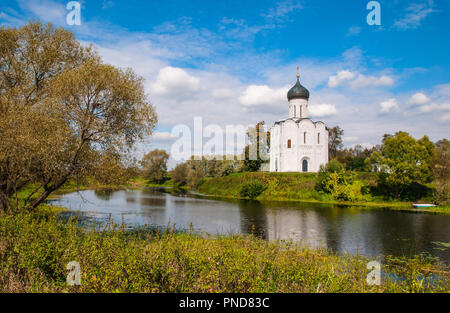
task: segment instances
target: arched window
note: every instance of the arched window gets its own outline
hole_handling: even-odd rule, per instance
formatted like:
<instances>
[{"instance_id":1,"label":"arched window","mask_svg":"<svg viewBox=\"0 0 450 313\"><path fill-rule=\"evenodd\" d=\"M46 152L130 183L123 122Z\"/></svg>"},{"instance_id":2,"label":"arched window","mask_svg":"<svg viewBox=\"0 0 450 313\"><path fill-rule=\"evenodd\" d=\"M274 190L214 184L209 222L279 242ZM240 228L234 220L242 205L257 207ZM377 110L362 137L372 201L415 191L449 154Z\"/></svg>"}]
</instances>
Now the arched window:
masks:
<instances>
[{"instance_id":1,"label":"arched window","mask_svg":"<svg viewBox=\"0 0 450 313\"><path fill-rule=\"evenodd\" d=\"M304 172L308 172L308 162L305 158L302 162L302 171Z\"/></svg>"},{"instance_id":2,"label":"arched window","mask_svg":"<svg viewBox=\"0 0 450 313\"><path fill-rule=\"evenodd\" d=\"M304 144L306 144L306 132L304 132Z\"/></svg>"},{"instance_id":3,"label":"arched window","mask_svg":"<svg viewBox=\"0 0 450 313\"><path fill-rule=\"evenodd\" d=\"M287 143L287 147L290 148L291 148L291 140L289 139Z\"/></svg>"},{"instance_id":4,"label":"arched window","mask_svg":"<svg viewBox=\"0 0 450 313\"><path fill-rule=\"evenodd\" d=\"M302 106L300 106L300 119L302 116Z\"/></svg>"},{"instance_id":5,"label":"arched window","mask_svg":"<svg viewBox=\"0 0 450 313\"><path fill-rule=\"evenodd\" d=\"M318 137L317 138L318 144L320 144L320 133L318 133Z\"/></svg>"},{"instance_id":6,"label":"arched window","mask_svg":"<svg viewBox=\"0 0 450 313\"><path fill-rule=\"evenodd\" d=\"M296 106L294 104L294 117L296 117Z\"/></svg>"}]
</instances>

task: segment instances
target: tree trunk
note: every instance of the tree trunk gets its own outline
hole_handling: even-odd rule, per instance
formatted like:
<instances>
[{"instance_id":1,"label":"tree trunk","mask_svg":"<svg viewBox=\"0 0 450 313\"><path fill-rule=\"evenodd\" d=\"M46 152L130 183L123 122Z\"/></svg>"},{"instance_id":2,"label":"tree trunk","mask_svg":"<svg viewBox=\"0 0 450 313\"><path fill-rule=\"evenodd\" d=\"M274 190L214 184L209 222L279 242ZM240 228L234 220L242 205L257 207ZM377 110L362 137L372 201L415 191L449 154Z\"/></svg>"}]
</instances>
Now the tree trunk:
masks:
<instances>
[{"instance_id":1,"label":"tree trunk","mask_svg":"<svg viewBox=\"0 0 450 313\"><path fill-rule=\"evenodd\" d=\"M58 182L51 186L44 186L44 192L34 201L30 205L25 208L28 210L33 210L43 202L47 199L50 194L61 187L69 178L73 173L75 169L75 164L77 164L78 158L79 155L84 145L87 141L87 139L82 139L82 140L74 156L70 167L66 174L62 177L61 178ZM84 138L84 132L83 130L82 138Z\"/></svg>"},{"instance_id":2,"label":"tree trunk","mask_svg":"<svg viewBox=\"0 0 450 313\"><path fill-rule=\"evenodd\" d=\"M30 205L25 208L28 210L33 210L48 198L49 195L53 192L58 189L67 181L68 177L69 176L64 176L66 177L61 178L61 180L53 186L45 188L45 191L35 200Z\"/></svg>"},{"instance_id":3,"label":"tree trunk","mask_svg":"<svg viewBox=\"0 0 450 313\"><path fill-rule=\"evenodd\" d=\"M0 211L7 211L9 207L9 203L7 194L2 190L0 190Z\"/></svg>"}]
</instances>

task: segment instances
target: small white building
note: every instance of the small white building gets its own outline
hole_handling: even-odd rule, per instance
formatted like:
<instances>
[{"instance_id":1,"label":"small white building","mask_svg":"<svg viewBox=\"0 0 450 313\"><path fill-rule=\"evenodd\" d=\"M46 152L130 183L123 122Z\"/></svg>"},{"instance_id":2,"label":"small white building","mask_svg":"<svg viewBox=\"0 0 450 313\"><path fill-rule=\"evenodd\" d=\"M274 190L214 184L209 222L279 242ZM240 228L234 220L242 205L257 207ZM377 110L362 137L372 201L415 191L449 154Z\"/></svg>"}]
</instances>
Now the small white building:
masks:
<instances>
[{"instance_id":1,"label":"small white building","mask_svg":"<svg viewBox=\"0 0 450 313\"><path fill-rule=\"evenodd\" d=\"M297 82L289 91L287 95L289 103L289 118L275 122L274 126L270 130L270 172L318 172L321 165L328 164L328 131L326 126L322 121L313 122L308 116L308 109L309 91L299 83L299 75L297 72Z\"/></svg>"}]
</instances>

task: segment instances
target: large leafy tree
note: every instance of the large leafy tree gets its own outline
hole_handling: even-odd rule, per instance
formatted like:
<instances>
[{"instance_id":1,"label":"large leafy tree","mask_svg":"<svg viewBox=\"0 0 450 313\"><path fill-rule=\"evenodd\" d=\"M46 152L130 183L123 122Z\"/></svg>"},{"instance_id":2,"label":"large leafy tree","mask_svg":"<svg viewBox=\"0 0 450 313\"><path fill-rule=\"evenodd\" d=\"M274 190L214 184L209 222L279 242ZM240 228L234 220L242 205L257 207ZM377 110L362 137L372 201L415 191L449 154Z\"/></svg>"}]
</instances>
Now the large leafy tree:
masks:
<instances>
[{"instance_id":1,"label":"large leafy tree","mask_svg":"<svg viewBox=\"0 0 450 313\"><path fill-rule=\"evenodd\" d=\"M434 179L435 189L436 187L435 196L435 201L438 203L450 203L450 141L446 139L442 139L436 143L436 148L435 153L433 157L432 168Z\"/></svg>"},{"instance_id":2,"label":"large leafy tree","mask_svg":"<svg viewBox=\"0 0 450 313\"><path fill-rule=\"evenodd\" d=\"M141 162L143 169L143 176L153 182L159 183L163 182L167 174L167 163L169 158L169 154L164 150L155 149L146 154L143 158Z\"/></svg>"},{"instance_id":3,"label":"large leafy tree","mask_svg":"<svg viewBox=\"0 0 450 313\"><path fill-rule=\"evenodd\" d=\"M265 122L261 121L256 124L255 127L249 127L247 131L247 135L249 143L244 149L244 171L255 172L260 170L262 164L270 158L268 154L270 146L270 132L265 130Z\"/></svg>"},{"instance_id":4,"label":"large leafy tree","mask_svg":"<svg viewBox=\"0 0 450 313\"><path fill-rule=\"evenodd\" d=\"M82 47L71 33L63 29L39 23L30 23L20 28L0 28L0 210L21 207L32 209L36 207L68 180L87 174L94 168L96 155L102 151L123 151L131 148L136 141L151 133L156 123L156 115L144 92L143 81L130 70L122 70L103 63L98 55L90 48ZM26 196L24 200L20 200L17 194L24 186L33 183L34 187Z\"/></svg>"},{"instance_id":5,"label":"large leafy tree","mask_svg":"<svg viewBox=\"0 0 450 313\"><path fill-rule=\"evenodd\" d=\"M336 159L343 164L344 164L347 170L358 171L370 171L372 170L370 158L373 152L377 151L376 147L369 148L365 148L358 144L351 148L340 149L337 153Z\"/></svg>"},{"instance_id":6,"label":"large leafy tree","mask_svg":"<svg viewBox=\"0 0 450 313\"><path fill-rule=\"evenodd\" d=\"M379 179L381 184L387 187L392 195L399 197L403 196L405 191L414 184L423 184L431 181L431 163L434 150L434 145L427 136L417 140L412 137L406 132L399 132L392 136L385 136L381 147L381 151L373 153L373 158L380 170L380 174Z\"/></svg>"},{"instance_id":7,"label":"large leafy tree","mask_svg":"<svg viewBox=\"0 0 450 313\"><path fill-rule=\"evenodd\" d=\"M133 178L139 175L139 169L135 159L119 153L113 150L114 151L100 151L96 157L96 162L95 166L92 170L93 172L91 176L96 182L105 185L119 185L127 183Z\"/></svg>"},{"instance_id":8,"label":"large leafy tree","mask_svg":"<svg viewBox=\"0 0 450 313\"><path fill-rule=\"evenodd\" d=\"M171 177L174 183L180 185L186 185L188 180L189 170L190 170L186 162L178 164L171 172Z\"/></svg>"},{"instance_id":9,"label":"large leafy tree","mask_svg":"<svg viewBox=\"0 0 450 313\"><path fill-rule=\"evenodd\" d=\"M343 140L344 130L343 130L338 126L336 126L329 129L329 151L330 159L335 158L337 155L339 149L342 149L343 145Z\"/></svg>"}]
</instances>

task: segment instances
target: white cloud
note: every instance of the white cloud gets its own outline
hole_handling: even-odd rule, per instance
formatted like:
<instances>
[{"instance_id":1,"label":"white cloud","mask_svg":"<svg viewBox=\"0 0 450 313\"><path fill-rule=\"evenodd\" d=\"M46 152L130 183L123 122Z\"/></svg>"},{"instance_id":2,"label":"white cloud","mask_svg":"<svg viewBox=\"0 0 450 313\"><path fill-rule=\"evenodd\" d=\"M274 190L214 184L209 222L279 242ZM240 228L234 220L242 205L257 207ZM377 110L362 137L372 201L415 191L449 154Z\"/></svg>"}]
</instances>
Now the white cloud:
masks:
<instances>
[{"instance_id":1,"label":"white cloud","mask_svg":"<svg viewBox=\"0 0 450 313\"><path fill-rule=\"evenodd\" d=\"M440 97L446 98L450 98L450 83L448 84L442 84L438 85L435 87L437 95Z\"/></svg>"},{"instance_id":2,"label":"white cloud","mask_svg":"<svg viewBox=\"0 0 450 313\"><path fill-rule=\"evenodd\" d=\"M364 57L363 55L363 51L358 46L354 46L354 47L348 49L343 52L342 55L346 62L354 67L359 67Z\"/></svg>"},{"instance_id":3,"label":"white cloud","mask_svg":"<svg viewBox=\"0 0 450 313\"><path fill-rule=\"evenodd\" d=\"M107 0L103 0L102 5L102 9L106 9L110 8L114 6L114 2L112 1Z\"/></svg>"},{"instance_id":4,"label":"white cloud","mask_svg":"<svg viewBox=\"0 0 450 313\"><path fill-rule=\"evenodd\" d=\"M352 146L350 147L354 149L356 146L360 146L363 149L369 149L369 150L373 148L374 146L375 148L375 145L368 143L360 143L356 144L350 145Z\"/></svg>"},{"instance_id":5,"label":"white cloud","mask_svg":"<svg viewBox=\"0 0 450 313\"><path fill-rule=\"evenodd\" d=\"M449 122L450 120L450 113L449 113L442 115L440 118L441 121L445 122Z\"/></svg>"},{"instance_id":6,"label":"white cloud","mask_svg":"<svg viewBox=\"0 0 450 313\"><path fill-rule=\"evenodd\" d=\"M160 70L155 83L151 84L150 91L157 95L170 95L176 97L180 96L184 96L195 91L199 89L199 78L190 75L182 69L168 66L163 68Z\"/></svg>"},{"instance_id":7,"label":"white cloud","mask_svg":"<svg viewBox=\"0 0 450 313\"><path fill-rule=\"evenodd\" d=\"M313 117L325 117L337 115L337 110L335 106L336 105L326 104L319 104L315 105L308 106L308 110L309 114Z\"/></svg>"},{"instance_id":8,"label":"white cloud","mask_svg":"<svg viewBox=\"0 0 450 313\"><path fill-rule=\"evenodd\" d=\"M212 91L212 96L217 99L221 99L232 98L236 95L236 91L234 91L231 89L224 88L220 88Z\"/></svg>"},{"instance_id":9,"label":"white cloud","mask_svg":"<svg viewBox=\"0 0 450 313\"><path fill-rule=\"evenodd\" d=\"M25 22L27 22L22 18L24 17L19 16L17 13L13 12L9 14L4 12L0 12L0 20L2 25L12 27L19 26Z\"/></svg>"},{"instance_id":10,"label":"white cloud","mask_svg":"<svg viewBox=\"0 0 450 313\"><path fill-rule=\"evenodd\" d=\"M328 82L328 87L334 88L345 83L349 84L352 89L358 89L370 86L391 86L394 84L394 80L392 77L385 75L379 77L373 76L367 76L356 72L352 72L347 70L341 70L335 75L330 76Z\"/></svg>"},{"instance_id":11,"label":"white cloud","mask_svg":"<svg viewBox=\"0 0 450 313\"><path fill-rule=\"evenodd\" d=\"M276 105L282 103L286 96L289 87L274 89L266 85L250 85L239 98L240 103L246 107L250 107L268 105Z\"/></svg>"},{"instance_id":12,"label":"white cloud","mask_svg":"<svg viewBox=\"0 0 450 313\"><path fill-rule=\"evenodd\" d=\"M420 114L424 113L428 114L437 121L448 122L450 119L450 84L442 84L434 87L430 92L430 97L426 96L427 95L421 93L417 93L410 98L409 103L418 106L416 111Z\"/></svg>"},{"instance_id":13,"label":"white cloud","mask_svg":"<svg viewBox=\"0 0 450 313\"><path fill-rule=\"evenodd\" d=\"M151 135L152 140L160 142L170 142L175 140L176 138L171 136L173 135L169 132L156 132Z\"/></svg>"},{"instance_id":14,"label":"white cloud","mask_svg":"<svg viewBox=\"0 0 450 313\"><path fill-rule=\"evenodd\" d=\"M246 40L251 40L254 36L262 31L274 28L275 26L271 24L257 25L252 25L250 26L246 24L245 20L241 19L223 17L219 24L219 30L223 32L227 37L235 39Z\"/></svg>"},{"instance_id":15,"label":"white cloud","mask_svg":"<svg viewBox=\"0 0 450 313\"><path fill-rule=\"evenodd\" d=\"M361 27L357 26L352 26L354 27L350 27L346 35L347 36L355 36L359 35L362 29Z\"/></svg>"},{"instance_id":16,"label":"white cloud","mask_svg":"<svg viewBox=\"0 0 450 313\"><path fill-rule=\"evenodd\" d=\"M22 9L32 14L36 17L43 21L47 22L51 22L57 25L64 25L66 20L67 11L64 4L49 0L36 0L32 1L28 0L20 0L19 4Z\"/></svg>"},{"instance_id":17,"label":"white cloud","mask_svg":"<svg viewBox=\"0 0 450 313\"><path fill-rule=\"evenodd\" d=\"M243 18L223 17L219 23L219 30L229 38L231 38L246 41L250 41L254 40L256 34L258 34L264 31L268 31L284 25L285 23L290 21L290 15L296 11L303 8L303 7L298 0L283 0L276 3L274 7L269 8L266 12L260 15L265 18L265 23L259 24L249 24ZM235 45L237 42L228 42L228 44Z\"/></svg>"},{"instance_id":18,"label":"white cloud","mask_svg":"<svg viewBox=\"0 0 450 313\"><path fill-rule=\"evenodd\" d=\"M263 14L261 15L271 20L274 19L278 21L278 22L282 22L286 20L288 15L292 12L299 9L302 9L303 7L299 2L298 0L284 0L277 3L275 8L271 8L267 14Z\"/></svg>"},{"instance_id":19,"label":"white cloud","mask_svg":"<svg viewBox=\"0 0 450 313\"><path fill-rule=\"evenodd\" d=\"M145 77L154 78L162 68L168 65L165 57L169 57L173 54L165 48L156 46L148 40L136 40L132 39L118 38L114 44L107 43L95 45L99 53L102 57L105 63L112 64L123 68L130 67L138 74ZM88 45L88 42L81 42L85 45Z\"/></svg>"},{"instance_id":20,"label":"white cloud","mask_svg":"<svg viewBox=\"0 0 450 313\"><path fill-rule=\"evenodd\" d=\"M366 76L362 74L359 74L357 78L353 81L350 84L352 88L357 89L366 87L371 86L391 86L395 83L394 82L393 78L389 76L383 75L379 77L371 76Z\"/></svg>"},{"instance_id":21,"label":"white cloud","mask_svg":"<svg viewBox=\"0 0 450 313\"><path fill-rule=\"evenodd\" d=\"M434 1L431 0L427 3L422 3L418 4L416 3L409 5L406 9L407 12L405 16L394 23L394 27L401 30L414 29L420 26L422 21L431 13L436 11L432 7Z\"/></svg>"},{"instance_id":22,"label":"white cloud","mask_svg":"<svg viewBox=\"0 0 450 313\"><path fill-rule=\"evenodd\" d=\"M346 70L342 70L337 73L337 75L334 75L329 77L328 86L332 88L334 88L338 86L342 83L346 81L352 80L356 75L356 74L350 71Z\"/></svg>"},{"instance_id":23,"label":"white cloud","mask_svg":"<svg viewBox=\"0 0 450 313\"><path fill-rule=\"evenodd\" d=\"M408 102L409 104L416 105L422 105L427 103L431 100L423 93L419 92L411 96Z\"/></svg>"},{"instance_id":24,"label":"white cloud","mask_svg":"<svg viewBox=\"0 0 450 313\"><path fill-rule=\"evenodd\" d=\"M383 113L388 113L392 111L397 111L399 108L397 101L395 98L391 98L387 100L380 103L380 108L381 108L380 112Z\"/></svg>"},{"instance_id":25,"label":"white cloud","mask_svg":"<svg viewBox=\"0 0 450 313\"><path fill-rule=\"evenodd\" d=\"M440 111L450 111L450 102L448 102L446 103L437 104L435 103L431 104L422 106L418 109L422 112L426 113Z\"/></svg>"},{"instance_id":26,"label":"white cloud","mask_svg":"<svg viewBox=\"0 0 450 313\"><path fill-rule=\"evenodd\" d=\"M344 142L354 142L358 140L360 138L356 136L344 136L343 139Z\"/></svg>"}]
</instances>

